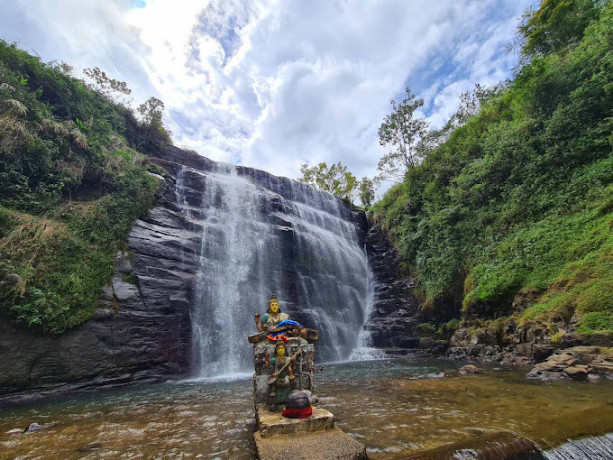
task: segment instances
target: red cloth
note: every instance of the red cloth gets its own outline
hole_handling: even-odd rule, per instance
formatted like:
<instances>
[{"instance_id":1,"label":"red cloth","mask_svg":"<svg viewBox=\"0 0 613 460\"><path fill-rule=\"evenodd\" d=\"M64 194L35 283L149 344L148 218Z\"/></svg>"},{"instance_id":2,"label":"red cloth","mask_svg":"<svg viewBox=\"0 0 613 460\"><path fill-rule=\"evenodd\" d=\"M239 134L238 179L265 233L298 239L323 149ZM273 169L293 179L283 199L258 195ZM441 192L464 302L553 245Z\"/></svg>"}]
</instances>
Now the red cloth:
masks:
<instances>
[{"instance_id":1,"label":"red cloth","mask_svg":"<svg viewBox=\"0 0 613 460\"><path fill-rule=\"evenodd\" d=\"M268 334L266 337L267 339L272 341L275 342L281 340L285 343L289 342L288 341L288 339L286 335L284 334L279 334L275 336L271 335L273 334Z\"/></svg>"},{"instance_id":2,"label":"red cloth","mask_svg":"<svg viewBox=\"0 0 613 460\"><path fill-rule=\"evenodd\" d=\"M312 408L310 405L309 407L302 409L284 409L282 413L282 416L288 418L307 418L311 416L312 414Z\"/></svg>"}]
</instances>

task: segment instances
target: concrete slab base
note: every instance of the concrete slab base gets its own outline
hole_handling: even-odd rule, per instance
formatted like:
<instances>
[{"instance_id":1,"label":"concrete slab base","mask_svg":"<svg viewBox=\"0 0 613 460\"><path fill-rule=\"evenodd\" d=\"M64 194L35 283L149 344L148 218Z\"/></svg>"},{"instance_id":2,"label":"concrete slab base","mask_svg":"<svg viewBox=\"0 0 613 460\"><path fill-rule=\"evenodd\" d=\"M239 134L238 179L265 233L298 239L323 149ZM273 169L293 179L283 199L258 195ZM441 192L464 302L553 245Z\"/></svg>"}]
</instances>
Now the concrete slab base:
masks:
<instances>
[{"instance_id":1,"label":"concrete slab base","mask_svg":"<svg viewBox=\"0 0 613 460\"><path fill-rule=\"evenodd\" d=\"M338 428L335 427L327 430L305 433L299 433L291 435L279 435L263 437L259 430L254 435L258 458L262 460L341 460L367 460L365 445L348 435Z\"/></svg>"},{"instance_id":2,"label":"concrete slab base","mask_svg":"<svg viewBox=\"0 0 613 460\"><path fill-rule=\"evenodd\" d=\"M313 416L303 419L292 419L284 417L279 413L268 411L264 405L258 405L256 408L256 416L259 430L263 439L275 435L286 435L326 430L331 430L334 426L334 417L332 413L322 408L313 407Z\"/></svg>"}]
</instances>

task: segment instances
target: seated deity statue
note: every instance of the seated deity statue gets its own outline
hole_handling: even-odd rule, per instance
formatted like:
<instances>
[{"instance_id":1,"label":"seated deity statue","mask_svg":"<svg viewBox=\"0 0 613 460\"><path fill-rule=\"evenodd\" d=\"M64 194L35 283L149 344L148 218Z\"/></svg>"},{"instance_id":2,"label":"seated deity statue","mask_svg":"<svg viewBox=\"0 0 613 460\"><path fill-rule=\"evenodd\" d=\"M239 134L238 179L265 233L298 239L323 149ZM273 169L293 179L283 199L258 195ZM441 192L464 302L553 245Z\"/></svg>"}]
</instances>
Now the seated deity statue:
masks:
<instances>
[{"instance_id":1,"label":"seated deity statue","mask_svg":"<svg viewBox=\"0 0 613 460\"><path fill-rule=\"evenodd\" d=\"M301 337L311 343L317 341L319 337L318 331L312 329L304 328L299 322L289 319L289 315L280 311L279 302L278 298L274 294L270 297L268 311L261 319L260 314L255 314L255 324L259 334L250 335L248 339L250 343L256 344L266 340L274 342L281 340L285 342L292 337Z\"/></svg>"},{"instance_id":2,"label":"seated deity statue","mask_svg":"<svg viewBox=\"0 0 613 460\"><path fill-rule=\"evenodd\" d=\"M260 319L260 315L256 313L255 318L256 326L259 332L269 331L279 326L280 323L289 319L289 315L280 311L279 302L275 294L270 297L268 312Z\"/></svg>"}]
</instances>

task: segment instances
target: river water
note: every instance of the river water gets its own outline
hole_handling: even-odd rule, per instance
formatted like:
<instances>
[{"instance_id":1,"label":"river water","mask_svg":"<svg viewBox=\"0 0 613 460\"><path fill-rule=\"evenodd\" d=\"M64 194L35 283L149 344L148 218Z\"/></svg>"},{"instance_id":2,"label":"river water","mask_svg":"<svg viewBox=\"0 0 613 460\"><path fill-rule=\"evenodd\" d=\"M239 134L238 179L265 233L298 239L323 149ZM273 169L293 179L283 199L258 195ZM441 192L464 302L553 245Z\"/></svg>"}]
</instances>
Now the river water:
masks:
<instances>
[{"instance_id":1,"label":"river water","mask_svg":"<svg viewBox=\"0 0 613 460\"><path fill-rule=\"evenodd\" d=\"M543 450L562 444L568 439L613 432L613 381L604 381L594 384L574 382L545 382L529 381L524 378L525 369L486 368L476 376L457 376L457 364L443 361L384 360L341 364L326 366L322 374L317 374L316 389L321 405L335 414L338 426L367 445L371 459L401 459L410 453L467 438L488 430L512 430L535 441ZM252 459L255 455L252 433L255 429L251 380L247 375L230 381L210 380L174 382L78 395L67 399L5 409L0 412L0 459L70 458L169 458ZM33 433L7 433L10 429L23 428L35 421L41 424L55 424L51 429Z\"/></svg>"}]
</instances>

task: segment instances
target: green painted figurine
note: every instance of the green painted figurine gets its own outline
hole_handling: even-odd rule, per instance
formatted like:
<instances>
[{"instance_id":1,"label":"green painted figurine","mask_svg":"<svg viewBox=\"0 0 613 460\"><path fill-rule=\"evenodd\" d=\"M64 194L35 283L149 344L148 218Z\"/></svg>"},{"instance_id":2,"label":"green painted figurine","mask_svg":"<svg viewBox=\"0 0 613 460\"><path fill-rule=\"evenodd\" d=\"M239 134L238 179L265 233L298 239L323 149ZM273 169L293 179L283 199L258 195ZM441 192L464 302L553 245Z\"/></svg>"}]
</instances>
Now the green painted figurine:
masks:
<instances>
[{"instance_id":1,"label":"green painted figurine","mask_svg":"<svg viewBox=\"0 0 613 460\"><path fill-rule=\"evenodd\" d=\"M268 383L269 387L269 396L275 400L279 389L284 389L283 393L289 393L290 387L295 378L293 367L294 361L296 360L297 354L291 357L286 356L286 347L283 341L281 340L275 344L275 355L273 358L265 357L266 367L273 369L273 373ZM283 396L288 396L284 394Z\"/></svg>"}]
</instances>

